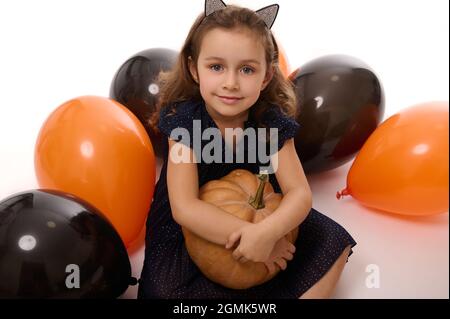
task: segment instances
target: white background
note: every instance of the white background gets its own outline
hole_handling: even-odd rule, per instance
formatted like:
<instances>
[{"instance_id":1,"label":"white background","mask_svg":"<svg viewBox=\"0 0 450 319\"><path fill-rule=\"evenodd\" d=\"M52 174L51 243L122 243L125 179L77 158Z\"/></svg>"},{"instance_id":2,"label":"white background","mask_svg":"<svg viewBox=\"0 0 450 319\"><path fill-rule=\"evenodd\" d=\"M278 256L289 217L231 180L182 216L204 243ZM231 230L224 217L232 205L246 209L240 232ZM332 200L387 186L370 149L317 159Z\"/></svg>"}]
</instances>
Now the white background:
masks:
<instances>
[{"instance_id":1,"label":"white background","mask_svg":"<svg viewBox=\"0 0 450 319\"><path fill-rule=\"evenodd\" d=\"M57 106L74 97L85 95L108 96L111 81L116 71L127 58L144 49L162 47L179 50L191 24L204 7L204 0L126 0L79 0L75 1L39 0L0 1L0 199L23 190L37 188L33 166L34 144L43 121ZM385 118L411 105L427 101L448 100L449 74L449 5L447 0L339 0L292 1L278 0L281 8L273 29L287 56L292 70L313 59L326 54L348 54L363 60L373 68L384 86L386 97ZM375 212L363 207L350 198L337 202L335 192L345 187L346 176L351 162L332 171L308 177L314 193L314 207L344 225L358 242L336 290L335 298L449 298L448 214L413 220ZM380 288L368 288L365 283L368 275L366 266L376 264L380 270ZM134 275L138 277L142 264L143 248L130 252ZM268 0L241 0L228 2L257 9L273 3ZM132 286L123 297L135 298L136 289Z\"/></svg>"}]
</instances>

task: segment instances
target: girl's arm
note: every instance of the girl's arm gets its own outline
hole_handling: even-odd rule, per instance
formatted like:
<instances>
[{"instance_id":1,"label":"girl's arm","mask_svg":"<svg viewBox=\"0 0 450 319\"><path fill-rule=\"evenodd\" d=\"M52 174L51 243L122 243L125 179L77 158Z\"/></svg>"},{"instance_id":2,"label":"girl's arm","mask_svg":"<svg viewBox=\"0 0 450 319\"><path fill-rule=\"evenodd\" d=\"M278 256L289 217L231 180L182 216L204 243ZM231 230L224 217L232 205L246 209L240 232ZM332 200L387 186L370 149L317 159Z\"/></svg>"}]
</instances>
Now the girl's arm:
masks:
<instances>
[{"instance_id":1,"label":"girl's arm","mask_svg":"<svg viewBox=\"0 0 450 319\"><path fill-rule=\"evenodd\" d=\"M224 246L230 234L246 225L250 223L240 219L211 204L205 202L199 199L199 191L197 165L194 159L195 154L190 148L182 144L169 139L169 152L167 174L167 181L168 193L173 217L177 223L195 233L199 236L211 242ZM171 151L180 150L191 160L179 163L175 163L171 157Z\"/></svg>"},{"instance_id":2,"label":"girl's arm","mask_svg":"<svg viewBox=\"0 0 450 319\"><path fill-rule=\"evenodd\" d=\"M274 235L277 240L302 223L312 208L312 193L305 175L300 161L296 152L293 138L286 141L282 148L278 151L278 158L274 157L274 164L276 177L283 194L283 198L278 208L269 216L261 222L261 226L265 228Z\"/></svg>"},{"instance_id":3,"label":"girl's arm","mask_svg":"<svg viewBox=\"0 0 450 319\"><path fill-rule=\"evenodd\" d=\"M275 173L283 194L283 198L277 209L267 217L258 223L245 226L230 235L227 242L226 247L233 247L240 238L239 246L233 252L233 257L238 260L266 261L273 249L276 242L293 229L303 222L312 207L312 195L305 175L295 149L293 139L287 140L279 151L277 156L272 157L272 164L275 169ZM295 251L293 245L285 245L283 251L292 253Z\"/></svg>"}]
</instances>

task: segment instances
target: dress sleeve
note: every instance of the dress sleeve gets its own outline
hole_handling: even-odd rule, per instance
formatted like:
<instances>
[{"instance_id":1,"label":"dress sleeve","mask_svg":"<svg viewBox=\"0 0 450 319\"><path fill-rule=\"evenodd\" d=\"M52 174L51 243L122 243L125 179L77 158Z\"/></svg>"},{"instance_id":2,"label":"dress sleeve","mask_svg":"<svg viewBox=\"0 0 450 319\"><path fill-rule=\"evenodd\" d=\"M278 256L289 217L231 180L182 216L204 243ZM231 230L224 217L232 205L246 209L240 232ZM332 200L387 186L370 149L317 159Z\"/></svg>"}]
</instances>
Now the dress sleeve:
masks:
<instances>
[{"instance_id":1,"label":"dress sleeve","mask_svg":"<svg viewBox=\"0 0 450 319\"><path fill-rule=\"evenodd\" d=\"M279 151L283 146L286 140L295 137L297 133L300 126L296 121L296 120L284 114L278 107L274 107L274 108L267 112L266 116L267 122L266 122L269 128L274 128L278 129L278 145L277 150Z\"/></svg>"},{"instance_id":2,"label":"dress sleeve","mask_svg":"<svg viewBox=\"0 0 450 319\"><path fill-rule=\"evenodd\" d=\"M193 147L193 140L192 142L193 134L193 109L191 104L187 103L181 103L176 106L175 113L172 110L172 106L167 106L161 109L160 113L160 117L158 125L159 130L165 135L173 140L180 142L185 145L191 148Z\"/></svg>"}]
</instances>

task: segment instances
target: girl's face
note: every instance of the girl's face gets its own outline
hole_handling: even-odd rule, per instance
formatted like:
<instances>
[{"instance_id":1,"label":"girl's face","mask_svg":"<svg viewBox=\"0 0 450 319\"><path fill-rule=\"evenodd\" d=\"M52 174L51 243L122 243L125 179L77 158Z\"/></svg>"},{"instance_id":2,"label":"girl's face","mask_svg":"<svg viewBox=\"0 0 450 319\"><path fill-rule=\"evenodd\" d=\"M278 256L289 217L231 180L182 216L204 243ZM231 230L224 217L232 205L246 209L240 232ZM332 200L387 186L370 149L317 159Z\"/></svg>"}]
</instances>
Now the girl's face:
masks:
<instances>
[{"instance_id":1,"label":"girl's face","mask_svg":"<svg viewBox=\"0 0 450 319\"><path fill-rule=\"evenodd\" d=\"M217 120L228 120L239 119L246 115L249 109L258 99L262 90L267 86L272 76L272 72L268 72L264 49L260 41L247 30L227 30L216 28L204 34L196 66L191 59L189 63L190 71L193 77L199 85L201 94L209 110L213 112Z\"/></svg>"}]
</instances>

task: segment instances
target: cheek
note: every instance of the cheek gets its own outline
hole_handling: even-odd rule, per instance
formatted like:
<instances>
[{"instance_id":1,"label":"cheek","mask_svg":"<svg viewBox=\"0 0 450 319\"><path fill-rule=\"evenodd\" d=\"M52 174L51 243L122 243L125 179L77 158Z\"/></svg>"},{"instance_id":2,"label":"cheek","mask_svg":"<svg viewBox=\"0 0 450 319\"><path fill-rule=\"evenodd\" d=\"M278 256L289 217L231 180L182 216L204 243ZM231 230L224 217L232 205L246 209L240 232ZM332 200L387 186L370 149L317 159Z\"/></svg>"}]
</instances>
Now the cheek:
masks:
<instances>
[{"instance_id":1,"label":"cheek","mask_svg":"<svg viewBox=\"0 0 450 319\"><path fill-rule=\"evenodd\" d=\"M202 90L212 90L216 88L220 83L220 78L217 76L212 76L209 74L205 73L200 75L200 86Z\"/></svg>"},{"instance_id":2,"label":"cheek","mask_svg":"<svg viewBox=\"0 0 450 319\"><path fill-rule=\"evenodd\" d=\"M206 92L211 90L212 86L212 84L210 80L205 78L206 79L201 79L200 84L200 88L202 92Z\"/></svg>"},{"instance_id":3,"label":"cheek","mask_svg":"<svg viewBox=\"0 0 450 319\"><path fill-rule=\"evenodd\" d=\"M260 93L263 83L263 81L259 79L251 79L253 80L245 81L242 86L241 84L241 89L246 91L251 94L256 94Z\"/></svg>"}]
</instances>

